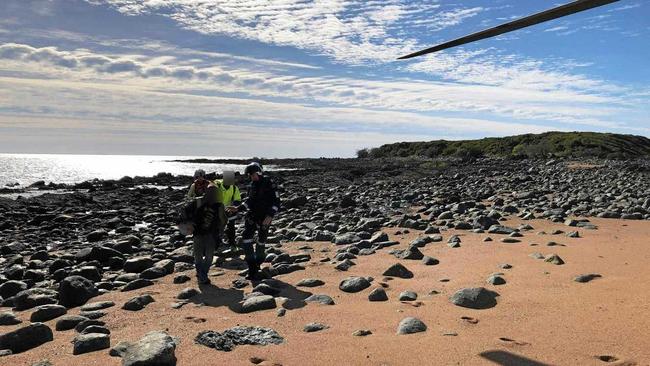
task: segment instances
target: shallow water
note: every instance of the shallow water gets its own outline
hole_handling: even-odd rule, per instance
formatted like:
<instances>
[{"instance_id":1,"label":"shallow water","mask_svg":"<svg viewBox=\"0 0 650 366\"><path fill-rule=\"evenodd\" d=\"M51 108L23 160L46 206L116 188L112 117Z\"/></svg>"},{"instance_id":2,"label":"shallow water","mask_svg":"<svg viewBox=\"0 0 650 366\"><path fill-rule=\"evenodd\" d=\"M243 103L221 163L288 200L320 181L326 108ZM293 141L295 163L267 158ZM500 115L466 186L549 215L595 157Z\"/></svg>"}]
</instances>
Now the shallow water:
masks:
<instances>
[{"instance_id":1,"label":"shallow water","mask_svg":"<svg viewBox=\"0 0 650 366\"><path fill-rule=\"evenodd\" d=\"M125 176L152 176L162 172L174 174L192 175L195 170L200 168L208 172L220 172L227 170L243 171L244 165L226 164L202 164L171 162L170 160L202 158L217 159L222 157L155 156L129 155L82 155L28 154L0 154L0 187L4 187L17 184L17 187L23 187L38 181L61 183L77 183L96 178L101 179L119 179Z\"/></svg>"}]
</instances>

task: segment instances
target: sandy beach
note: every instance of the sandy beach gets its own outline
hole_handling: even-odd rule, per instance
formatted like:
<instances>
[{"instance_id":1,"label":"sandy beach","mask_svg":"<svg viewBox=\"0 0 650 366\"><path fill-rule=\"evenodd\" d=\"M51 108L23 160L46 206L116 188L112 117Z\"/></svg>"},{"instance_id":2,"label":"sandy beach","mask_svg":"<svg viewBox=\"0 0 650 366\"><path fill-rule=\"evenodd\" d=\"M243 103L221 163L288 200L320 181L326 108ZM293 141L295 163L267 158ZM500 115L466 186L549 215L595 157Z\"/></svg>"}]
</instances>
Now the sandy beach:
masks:
<instances>
[{"instance_id":1,"label":"sandy beach","mask_svg":"<svg viewBox=\"0 0 650 366\"><path fill-rule=\"evenodd\" d=\"M238 278L236 270L213 268L211 272L212 286L201 286L201 293L180 309L172 309L176 294L186 287L199 288L191 271L192 280L184 284L172 284L172 276L163 277L153 286L129 292L113 292L97 297L91 301L111 300L116 303L101 320L105 321L113 339L135 341L149 331L164 330L181 339L176 350L179 365L247 365L256 362L263 365L650 365L650 341L647 337L650 321L646 315L650 309L650 266L649 223L642 221L591 219L597 230L578 230L582 238L569 238L563 234L549 235L555 230L570 231L567 226L542 220L523 221L511 219L503 223L511 227L529 223L534 229L525 231L520 243L501 243L501 235L451 230L442 232L443 242L427 244L421 252L439 260L439 264L430 267L416 260L398 260L385 249L372 256L360 256L348 272L340 272L318 261L334 254L337 246L328 242L293 243L282 246L290 253L305 252L298 249L307 245L313 248L306 270L276 277L288 285L280 295L297 300L312 294L328 294L335 300L336 305L302 304L278 317L274 309L245 314L236 313L229 307L252 288L232 289L232 281ZM71 351L75 330L56 333L53 341L24 353L0 358L1 365L28 365L47 358L53 365L120 365L120 358L108 356L108 350L73 356ZM194 343L196 333L206 330L220 331L238 325L252 325L273 328L286 340L282 345L239 346L230 352L219 351ZM452 305L448 298L460 288L483 286L498 293L497 305L491 309L475 310ZM349 276L374 277L370 288L353 295L338 289L340 281ZM398 323L405 317L417 317L428 326L424 333L396 335ZM149 293L157 300L136 313L120 309L121 304L137 294ZM414 273L413 279L383 278L382 271L399 261ZM386 227L385 232L403 248L423 233L413 229L407 234L394 234L404 229ZM368 302L368 293L384 282L389 301ZM566 264L556 265L529 256L534 252L559 254ZM320 278L326 285L314 288L294 287L303 278ZM495 272L502 272L507 284L496 286L487 284L486 279ZM305 333L302 327L311 322L323 323L330 328L314 333ZM406 289L418 293L417 301L398 301L398 294ZM582 274L598 274L602 276L587 283L574 282L574 277ZM445 242L453 234L460 235L460 248L450 248ZM358 329L370 330L373 334L363 337L351 335ZM20 319L28 319L30 311L16 312ZM501 264L511 264L511 269L501 269ZM56 319L46 323L53 328ZM489 236L493 242L482 241ZM550 241L560 245L547 246Z\"/></svg>"}]
</instances>

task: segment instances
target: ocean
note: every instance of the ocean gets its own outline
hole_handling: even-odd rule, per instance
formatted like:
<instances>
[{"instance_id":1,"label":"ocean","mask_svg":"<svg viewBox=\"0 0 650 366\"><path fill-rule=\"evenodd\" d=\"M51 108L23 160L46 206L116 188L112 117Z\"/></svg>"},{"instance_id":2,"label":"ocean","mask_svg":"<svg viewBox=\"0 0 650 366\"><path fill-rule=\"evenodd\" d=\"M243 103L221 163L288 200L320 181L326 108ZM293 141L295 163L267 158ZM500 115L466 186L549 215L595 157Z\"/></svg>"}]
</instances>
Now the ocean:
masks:
<instances>
[{"instance_id":1,"label":"ocean","mask_svg":"<svg viewBox=\"0 0 650 366\"><path fill-rule=\"evenodd\" d=\"M38 181L61 183L77 183L96 178L101 179L117 179L127 176L142 176L149 177L161 172L175 174L192 175L196 169L202 168L207 172L221 172L225 170L233 170L243 172L244 166L232 164L199 164L174 162L170 160L183 160L199 158L216 159L227 159L223 157L193 156L154 156L132 155L78 155L56 154L0 154L0 187L24 187Z\"/></svg>"}]
</instances>

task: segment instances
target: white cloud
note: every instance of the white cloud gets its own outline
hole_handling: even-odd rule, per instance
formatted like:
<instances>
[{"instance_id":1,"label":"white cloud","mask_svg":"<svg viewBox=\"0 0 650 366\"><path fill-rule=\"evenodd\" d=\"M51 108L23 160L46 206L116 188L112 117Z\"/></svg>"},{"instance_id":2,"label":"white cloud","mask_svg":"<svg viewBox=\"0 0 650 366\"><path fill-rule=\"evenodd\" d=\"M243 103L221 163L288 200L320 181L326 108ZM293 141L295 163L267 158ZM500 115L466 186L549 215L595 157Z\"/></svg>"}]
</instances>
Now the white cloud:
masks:
<instances>
[{"instance_id":1,"label":"white cloud","mask_svg":"<svg viewBox=\"0 0 650 366\"><path fill-rule=\"evenodd\" d=\"M429 59L409 66L411 71L425 70L455 81L451 82L435 82L404 79L376 80L326 76L299 77L289 74L243 69L223 68L217 65L198 68L187 62L180 66L175 66L176 59L170 56L164 58L135 55L115 57L92 53L86 50L72 51L61 51L51 47L39 48L18 44L0 44L0 59L5 59L5 69L32 73L31 77L52 78L64 78L70 80L106 82L165 93L221 96L228 93L243 94L255 99L288 98L297 104L318 103L340 107L360 108L385 111L476 113L490 112L496 116L541 121L556 121L596 126L622 127L620 123L610 122L603 118L620 113L626 102L599 89L613 91L613 87L587 78L559 72L542 72L536 62L522 61L509 68L504 67L489 59L481 59L482 52L454 54L448 57Z\"/></svg>"}]
</instances>

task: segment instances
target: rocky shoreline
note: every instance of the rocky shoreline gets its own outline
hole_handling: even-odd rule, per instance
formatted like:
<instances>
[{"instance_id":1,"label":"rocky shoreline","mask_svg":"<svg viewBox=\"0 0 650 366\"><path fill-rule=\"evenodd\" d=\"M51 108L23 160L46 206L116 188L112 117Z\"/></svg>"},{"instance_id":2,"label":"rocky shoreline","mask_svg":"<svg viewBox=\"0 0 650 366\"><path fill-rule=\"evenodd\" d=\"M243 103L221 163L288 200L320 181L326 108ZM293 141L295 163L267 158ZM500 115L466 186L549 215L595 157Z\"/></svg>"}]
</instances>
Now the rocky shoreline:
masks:
<instances>
[{"instance_id":1,"label":"rocky shoreline","mask_svg":"<svg viewBox=\"0 0 650 366\"><path fill-rule=\"evenodd\" d=\"M287 242L332 242L339 249L324 261L337 271L346 271L356 264L355 259L400 244L381 232L383 228L422 231L423 236L403 249L388 250L400 260L419 260L434 266L436 259L424 256L418 248L443 239L439 234L449 230L506 235L501 241L516 243L526 227L508 227L503 221L514 217L523 220L544 219L569 226L569 235L580 235L577 230L598 230L589 217L650 221L650 162L645 160L631 161L583 161L481 159L472 161L411 159L310 159L294 161L286 167L296 169L271 173L280 187L283 203L282 211L274 222L265 272L272 277L305 270L305 264L313 259L309 253L289 254L282 249ZM0 306L20 311L37 309L31 325L20 328L22 333L6 333L0 337L0 348L18 354L52 339L52 330L39 322L54 319L80 330L73 354L108 348L110 331L102 326L102 304L86 307L84 316L66 315L66 310L84 305L95 296L115 291L126 292L148 288L166 276L192 269L191 242L175 229L176 206L183 198L191 177L161 173L156 176L103 181L98 180L69 185L37 183L33 188L74 191L66 194L47 194L15 200L0 197ZM282 284L270 280L257 286L232 311L247 313L276 307L276 298L282 291ZM492 292L473 287L458 295L454 303L483 307L496 304ZM168 334L151 334L147 339L156 344L167 364L175 364L173 340ZM369 287L371 279L352 277L340 283L340 291L354 293ZM140 294L123 305L123 309L135 311L145 308L153 299ZM406 334L425 330L418 320L406 320L399 332ZM132 345L110 352L123 356L133 349L132 358L144 346ZM179 295L178 308L197 294L189 290ZM386 270L385 276L404 276L405 267ZM304 301L327 303L334 300L321 295ZM16 324L9 312L0 314L0 321ZM245 269L241 262L229 261L230 269ZM449 247L460 246L460 238L447 240ZM190 280L186 275L177 275L179 283ZM14 340L33 339L27 346ZM372 293L373 298L382 299L385 294ZM562 258L544 258L556 264ZM500 280L497 275L490 283L497 284ZM244 280L232 286L247 286Z\"/></svg>"}]
</instances>

